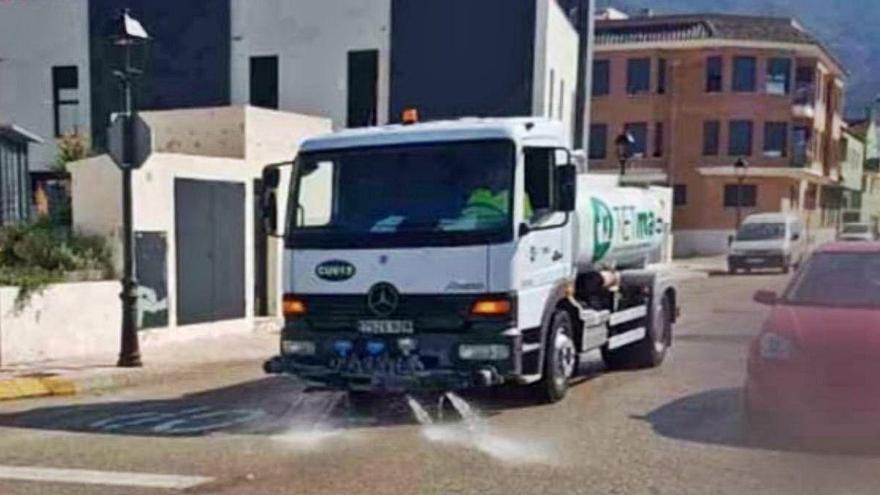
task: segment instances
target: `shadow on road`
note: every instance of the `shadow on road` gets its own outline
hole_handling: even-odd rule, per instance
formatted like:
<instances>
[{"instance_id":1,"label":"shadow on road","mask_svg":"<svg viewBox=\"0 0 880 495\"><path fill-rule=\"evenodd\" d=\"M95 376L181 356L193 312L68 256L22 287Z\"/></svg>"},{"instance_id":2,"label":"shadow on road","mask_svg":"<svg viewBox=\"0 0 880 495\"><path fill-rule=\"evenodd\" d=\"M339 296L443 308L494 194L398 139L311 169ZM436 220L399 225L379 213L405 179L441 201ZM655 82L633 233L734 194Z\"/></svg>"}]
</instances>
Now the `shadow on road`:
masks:
<instances>
[{"instance_id":1,"label":"shadow on road","mask_svg":"<svg viewBox=\"0 0 880 495\"><path fill-rule=\"evenodd\" d=\"M221 433L272 435L296 429L301 430L318 430L414 424L414 416L402 397L384 397L370 401L367 410L360 404L351 403L345 392L309 387L297 380L285 377L267 377L230 386L187 394L169 399L121 400L112 396L92 402L41 407L14 413L0 414L0 427L121 435L164 437L195 437ZM492 389L462 394L483 416L492 417L507 409L536 406L536 402L530 390L521 387L517 389ZM595 363L585 363L580 377L575 380L571 387L587 382L598 374L599 368ZM437 415L437 395L416 397L432 414ZM447 408L443 417L457 420L455 411Z\"/></svg>"},{"instance_id":2,"label":"shadow on road","mask_svg":"<svg viewBox=\"0 0 880 495\"><path fill-rule=\"evenodd\" d=\"M842 440L798 438L792 435L764 428L759 431L748 427L743 414L741 388L725 388L706 391L677 399L643 416L637 416L633 418L649 422L656 433L662 436L683 441L755 449L869 457L880 457L880 443L876 439L855 442Z\"/></svg>"}]
</instances>

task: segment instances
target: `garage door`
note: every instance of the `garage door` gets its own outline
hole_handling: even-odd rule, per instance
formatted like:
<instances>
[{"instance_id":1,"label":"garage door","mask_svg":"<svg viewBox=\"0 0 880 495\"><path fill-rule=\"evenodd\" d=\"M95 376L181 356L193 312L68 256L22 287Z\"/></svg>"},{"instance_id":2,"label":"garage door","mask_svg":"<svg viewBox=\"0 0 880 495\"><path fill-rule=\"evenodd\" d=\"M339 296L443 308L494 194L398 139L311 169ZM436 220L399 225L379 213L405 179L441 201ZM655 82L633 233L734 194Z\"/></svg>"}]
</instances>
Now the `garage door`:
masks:
<instances>
[{"instance_id":1,"label":"garage door","mask_svg":"<svg viewBox=\"0 0 880 495\"><path fill-rule=\"evenodd\" d=\"M243 318L245 313L245 186L241 183L177 179L175 183L175 198L177 282L177 319L179 325Z\"/></svg>"}]
</instances>

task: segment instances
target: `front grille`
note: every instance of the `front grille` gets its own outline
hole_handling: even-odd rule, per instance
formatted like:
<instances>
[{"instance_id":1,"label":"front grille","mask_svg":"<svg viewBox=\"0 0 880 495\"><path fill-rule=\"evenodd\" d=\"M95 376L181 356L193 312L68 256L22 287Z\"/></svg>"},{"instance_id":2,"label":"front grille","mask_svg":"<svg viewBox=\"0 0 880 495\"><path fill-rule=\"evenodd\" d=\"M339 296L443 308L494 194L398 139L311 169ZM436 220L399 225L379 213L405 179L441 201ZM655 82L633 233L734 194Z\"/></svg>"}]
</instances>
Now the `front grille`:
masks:
<instances>
[{"instance_id":1,"label":"front grille","mask_svg":"<svg viewBox=\"0 0 880 495\"><path fill-rule=\"evenodd\" d=\"M412 320L417 331L443 330L465 330L469 322L469 313L477 296L465 295L439 296L433 295L401 295L398 307L392 314L385 316L377 316L368 307L366 295L317 295L313 296L301 296L308 309L307 316L302 319L311 331L330 330L337 331L354 330L359 320L381 319L386 320Z\"/></svg>"},{"instance_id":2,"label":"front grille","mask_svg":"<svg viewBox=\"0 0 880 495\"><path fill-rule=\"evenodd\" d=\"M741 255L746 256L781 256L782 254L781 252L773 250L745 250L741 251Z\"/></svg>"}]
</instances>

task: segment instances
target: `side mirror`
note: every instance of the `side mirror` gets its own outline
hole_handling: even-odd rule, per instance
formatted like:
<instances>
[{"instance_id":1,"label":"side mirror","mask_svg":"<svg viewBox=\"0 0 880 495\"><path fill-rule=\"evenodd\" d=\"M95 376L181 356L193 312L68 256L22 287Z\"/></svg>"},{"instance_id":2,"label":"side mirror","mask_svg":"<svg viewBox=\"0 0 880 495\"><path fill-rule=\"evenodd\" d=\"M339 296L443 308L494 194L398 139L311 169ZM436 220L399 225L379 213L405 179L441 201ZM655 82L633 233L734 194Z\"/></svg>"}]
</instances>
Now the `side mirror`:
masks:
<instances>
[{"instance_id":1,"label":"side mirror","mask_svg":"<svg viewBox=\"0 0 880 495\"><path fill-rule=\"evenodd\" d=\"M557 188L556 195L557 201L556 210L564 212L574 212L576 204L576 197L577 169L575 165L568 164L558 167L557 173Z\"/></svg>"},{"instance_id":2,"label":"side mirror","mask_svg":"<svg viewBox=\"0 0 880 495\"><path fill-rule=\"evenodd\" d=\"M264 168L262 174L262 196L260 199L262 219L265 232L271 236L276 236L278 228L277 195L276 191L280 183L280 171L278 167L270 165Z\"/></svg>"},{"instance_id":3,"label":"side mirror","mask_svg":"<svg viewBox=\"0 0 880 495\"><path fill-rule=\"evenodd\" d=\"M791 240L794 241L799 241L800 239L800 234L794 233L793 235L792 233Z\"/></svg>"},{"instance_id":4,"label":"side mirror","mask_svg":"<svg viewBox=\"0 0 880 495\"><path fill-rule=\"evenodd\" d=\"M277 167L273 166L268 166L263 169L262 176L262 180L264 189L268 190L272 190L277 189L280 183L280 171Z\"/></svg>"},{"instance_id":5,"label":"side mirror","mask_svg":"<svg viewBox=\"0 0 880 495\"><path fill-rule=\"evenodd\" d=\"M728 238L728 247L732 246L734 242L735 238L735 236L733 235L729 235Z\"/></svg>"},{"instance_id":6,"label":"side mirror","mask_svg":"<svg viewBox=\"0 0 880 495\"><path fill-rule=\"evenodd\" d=\"M778 296L775 291L759 290L754 294L753 299L757 303L768 306L773 306L777 304L778 300Z\"/></svg>"},{"instance_id":7,"label":"side mirror","mask_svg":"<svg viewBox=\"0 0 880 495\"><path fill-rule=\"evenodd\" d=\"M278 230L277 199L276 193L274 189L265 189L261 198L262 206L262 219L265 232L271 236L278 236Z\"/></svg>"}]
</instances>

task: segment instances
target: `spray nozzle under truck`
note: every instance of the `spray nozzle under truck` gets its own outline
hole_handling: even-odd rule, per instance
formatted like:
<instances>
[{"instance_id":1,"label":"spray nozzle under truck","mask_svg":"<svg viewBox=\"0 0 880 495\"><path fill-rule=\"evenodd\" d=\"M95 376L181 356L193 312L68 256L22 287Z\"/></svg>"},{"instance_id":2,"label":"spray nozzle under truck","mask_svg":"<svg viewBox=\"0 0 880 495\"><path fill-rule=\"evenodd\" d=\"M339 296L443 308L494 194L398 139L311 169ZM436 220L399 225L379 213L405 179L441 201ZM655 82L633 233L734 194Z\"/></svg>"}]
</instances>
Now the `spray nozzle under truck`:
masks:
<instances>
[{"instance_id":1,"label":"spray nozzle under truck","mask_svg":"<svg viewBox=\"0 0 880 495\"><path fill-rule=\"evenodd\" d=\"M609 367L648 367L660 365L671 342L677 292L663 272L644 270L645 260L661 247L668 222L659 198L652 190L604 185L575 170L562 125L545 119L510 119L473 119L350 130L305 141L293 166L284 232L283 310L285 319L279 355L264 363L267 373L285 373L346 390L381 392L437 391L504 384L530 385L539 396L552 402L563 397L582 354L599 348ZM276 230L275 191L279 184L280 170L270 166L265 172L268 229Z\"/></svg>"}]
</instances>

